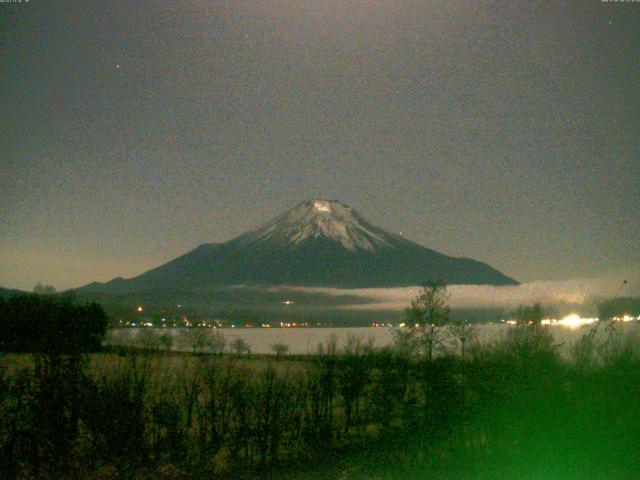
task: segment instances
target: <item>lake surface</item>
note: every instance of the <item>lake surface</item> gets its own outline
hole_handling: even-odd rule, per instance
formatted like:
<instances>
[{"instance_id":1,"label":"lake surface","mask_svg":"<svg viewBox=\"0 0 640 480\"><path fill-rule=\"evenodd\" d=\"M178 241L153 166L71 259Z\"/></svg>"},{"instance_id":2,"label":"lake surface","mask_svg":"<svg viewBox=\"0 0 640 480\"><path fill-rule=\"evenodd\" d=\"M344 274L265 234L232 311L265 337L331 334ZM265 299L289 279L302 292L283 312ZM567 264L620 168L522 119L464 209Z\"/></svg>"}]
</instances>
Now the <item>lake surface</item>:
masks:
<instances>
[{"instance_id":1,"label":"lake surface","mask_svg":"<svg viewBox=\"0 0 640 480\"><path fill-rule=\"evenodd\" d=\"M334 335L340 349L351 335L365 341L371 340L376 347L391 345L392 339L391 328L362 327L360 328L241 328L202 329L203 334L210 335L222 334L228 346L234 339L241 338L250 346L252 354L274 354L272 347L275 343L287 345L290 354L312 354L317 352L319 344L327 345ZM173 338L173 351L190 351L189 336L194 334L194 329L160 328L132 328L111 330L107 343L115 345L138 345L144 343L145 338L167 334ZM561 347L561 351L569 348L573 343L592 329L594 325L587 325L572 329L562 326L549 326L556 341ZM477 337L481 343L486 343L500 338L510 326L504 324L476 325ZM616 328L625 336L640 338L640 321L616 324ZM601 324L598 328L598 336L605 336L605 325Z\"/></svg>"}]
</instances>

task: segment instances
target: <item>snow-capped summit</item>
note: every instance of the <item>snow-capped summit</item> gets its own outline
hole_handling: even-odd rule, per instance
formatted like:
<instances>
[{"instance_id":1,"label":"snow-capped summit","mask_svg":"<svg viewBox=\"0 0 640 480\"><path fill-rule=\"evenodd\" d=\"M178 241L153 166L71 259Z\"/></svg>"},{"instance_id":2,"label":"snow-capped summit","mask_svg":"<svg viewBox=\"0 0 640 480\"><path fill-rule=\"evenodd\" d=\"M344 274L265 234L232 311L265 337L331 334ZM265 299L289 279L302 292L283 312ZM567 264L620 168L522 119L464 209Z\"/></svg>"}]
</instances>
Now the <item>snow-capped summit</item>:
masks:
<instances>
[{"instance_id":1,"label":"snow-capped summit","mask_svg":"<svg viewBox=\"0 0 640 480\"><path fill-rule=\"evenodd\" d=\"M288 244L294 246L310 239L321 239L333 241L350 251L364 250L370 252L375 252L385 248L391 248L399 241L395 236L373 226L368 223L354 210L349 205L333 200L313 199L301 203L292 209L266 223L264 226L243 235L236 240L241 245L249 245L254 243L267 242L283 246Z\"/></svg>"},{"instance_id":2,"label":"snow-capped summit","mask_svg":"<svg viewBox=\"0 0 640 480\"><path fill-rule=\"evenodd\" d=\"M290 285L362 288L419 285L427 281L439 281L449 284L476 284L509 285L518 283L486 264L472 259L447 256L371 225L349 206L335 200L313 199L301 203L262 226L223 243L202 245L171 261L131 279L115 279L104 284L90 284L86 290L119 293L158 289L182 291L198 291L232 285Z\"/></svg>"}]
</instances>

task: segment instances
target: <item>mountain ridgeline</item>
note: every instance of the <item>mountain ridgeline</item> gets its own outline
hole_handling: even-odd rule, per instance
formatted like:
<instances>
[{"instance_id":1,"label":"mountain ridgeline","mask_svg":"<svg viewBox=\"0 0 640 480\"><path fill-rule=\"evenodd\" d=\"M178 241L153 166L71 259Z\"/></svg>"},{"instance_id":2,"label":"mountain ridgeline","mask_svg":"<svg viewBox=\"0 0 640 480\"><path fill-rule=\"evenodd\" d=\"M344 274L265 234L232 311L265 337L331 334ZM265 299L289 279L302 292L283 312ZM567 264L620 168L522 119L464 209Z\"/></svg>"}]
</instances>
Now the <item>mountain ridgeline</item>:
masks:
<instances>
[{"instance_id":1,"label":"mountain ridgeline","mask_svg":"<svg viewBox=\"0 0 640 480\"><path fill-rule=\"evenodd\" d=\"M516 281L484 263L472 259L447 256L371 225L349 206L336 201L311 200L302 203L258 228L224 243L204 244L171 261L131 279L118 278L105 283L93 283L81 288L84 291L122 293L155 289L202 290L229 285L278 285L359 288L408 286L422 284L427 281L437 281L449 284L470 284L515 285Z\"/></svg>"}]
</instances>

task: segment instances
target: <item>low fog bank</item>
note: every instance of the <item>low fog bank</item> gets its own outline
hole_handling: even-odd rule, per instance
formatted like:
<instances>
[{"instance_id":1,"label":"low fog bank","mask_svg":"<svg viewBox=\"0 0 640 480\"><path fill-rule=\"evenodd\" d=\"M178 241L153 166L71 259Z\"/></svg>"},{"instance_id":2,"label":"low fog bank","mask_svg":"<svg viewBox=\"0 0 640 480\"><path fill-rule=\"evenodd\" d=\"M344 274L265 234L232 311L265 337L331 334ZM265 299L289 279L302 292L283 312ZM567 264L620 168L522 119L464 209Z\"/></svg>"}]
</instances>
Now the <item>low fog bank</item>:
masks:
<instances>
[{"instance_id":1,"label":"low fog bank","mask_svg":"<svg viewBox=\"0 0 640 480\"><path fill-rule=\"evenodd\" d=\"M616 297L640 296L640 276L609 275L596 278L583 278L554 281L538 281L526 283L516 286L466 285L448 285L450 296L449 303L453 310L468 309L509 309L522 305L540 303L552 311L562 312L569 309L577 310L581 313L595 313L597 309L597 302ZM401 310L407 307L420 291L420 287L350 289L301 287L290 287L274 288L273 291L283 290L362 299L365 303L359 302L345 305L341 308L365 310Z\"/></svg>"}]
</instances>

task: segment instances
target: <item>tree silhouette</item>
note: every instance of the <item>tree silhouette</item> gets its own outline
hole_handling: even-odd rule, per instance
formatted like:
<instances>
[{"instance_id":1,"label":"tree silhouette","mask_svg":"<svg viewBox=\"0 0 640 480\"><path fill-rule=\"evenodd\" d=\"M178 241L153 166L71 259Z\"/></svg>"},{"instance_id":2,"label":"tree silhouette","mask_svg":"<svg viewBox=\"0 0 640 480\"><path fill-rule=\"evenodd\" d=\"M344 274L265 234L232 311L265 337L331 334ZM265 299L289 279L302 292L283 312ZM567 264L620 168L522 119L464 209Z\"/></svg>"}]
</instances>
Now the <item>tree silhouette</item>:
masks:
<instances>
[{"instance_id":1,"label":"tree silhouette","mask_svg":"<svg viewBox=\"0 0 640 480\"><path fill-rule=\"evenodd\" d=\"M281 360L284 355L286 355L289 349L289 346L285 344L281 343L278 343L273 345L272 344L271 348L276 354L276 358L277 360Z\"/></svg>"},{"instance_id":2,"label":"tree silhouette","mask_svg":"<svg viewBox=\"0 0 640 480\"><path fill-rule=\"evenodd\" d=\"M52 295L58 292L56 290L52 285L44 285L39 282L38 282L36 286L34 288L34 292L35 294L44 295Z\"/></svg>"},{"instance_id":3,"label":"tree silhouette","mask_svg":"<svg viewBox=\"0 0 640 480\"><path fill-rule=\"evenodd\" d=\"M231 342L230 346L233 351L237 354L240 355L246 352L250 353L250 348L246 341L244 339L240 338L236 338Z\"/></svg>"},{"instance_id":4,"label":"tree silhouette","mask_svg":"<svg viewBox=\"0 0 640 480\"><path fill-rule=\"evenodd\" d=\"M0 302L0 351L31 352L54 354L77 354L99 350L108 325L108 318L102 307L95 303L80 305L74 304L71 299L54 296L30 295L18 295Z\"/></svg>"},{"instance_id":5,"label":"tree silhouette","mask_svg":"<svg viewBox=\"0 0 640 480\"><path fill-rule=\"evenodd\" d=\"M445 285L437 282L429 282L423 286L416 299L411 302L411 306L405 310L405 321L408 337L405 341L414 343L415 349L426 355L429 361L433 358L434 351L440 347L444 339L445 333L441 328L449 323L449 317L450 309L447 304L449 294Z\"/></svg>"}]
</instances>

